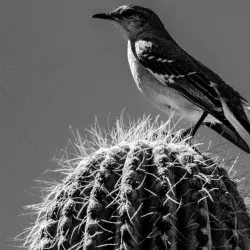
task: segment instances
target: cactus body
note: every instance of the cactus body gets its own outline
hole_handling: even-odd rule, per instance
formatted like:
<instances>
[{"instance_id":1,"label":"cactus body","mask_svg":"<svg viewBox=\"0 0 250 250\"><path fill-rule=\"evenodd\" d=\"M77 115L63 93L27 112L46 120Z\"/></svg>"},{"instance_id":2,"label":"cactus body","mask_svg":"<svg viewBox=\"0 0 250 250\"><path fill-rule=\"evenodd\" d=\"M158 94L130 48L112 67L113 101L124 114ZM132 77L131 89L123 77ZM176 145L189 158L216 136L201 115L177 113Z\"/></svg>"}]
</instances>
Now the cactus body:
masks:
<instances>
[{"instance_id":1,"label":"cactus body","mask_svg":"<svg viewBox=\"0 0 250 250\"><path fill-rule=\"evenodd\" d=\"M162 143L154 144L138 143L119 146L114 146L107 150L97 152L93 155L79 162L77 167L53 190L49 196L29 237L29 249L36 250L50 250L105 249L109 250L118 249L122 250L147 249L163 250L168 249L201 249L205 250L218 249L250 249L250 220L244 203L237 190L235 183L230 180L225 170L203 155L184 145L166 144Z\"/></svg>"}]
</instances>

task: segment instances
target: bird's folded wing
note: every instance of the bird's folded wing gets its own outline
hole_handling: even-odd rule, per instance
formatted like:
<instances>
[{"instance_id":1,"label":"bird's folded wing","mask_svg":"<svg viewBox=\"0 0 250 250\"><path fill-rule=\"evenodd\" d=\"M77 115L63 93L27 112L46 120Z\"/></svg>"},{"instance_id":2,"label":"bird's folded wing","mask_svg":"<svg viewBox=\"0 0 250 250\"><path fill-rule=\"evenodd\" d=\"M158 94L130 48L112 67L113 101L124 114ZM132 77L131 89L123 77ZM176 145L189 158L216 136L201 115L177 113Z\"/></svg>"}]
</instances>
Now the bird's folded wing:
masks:
<instances>
[{"instance_id":1,"label":"bird's folded wing","mask_svg":"<svg viewBox=\"0 0 250 250\"><path fill-rule=\"evenodd\" d=\"M173 41L168 41L158 38L156 38L149 41L145 40L138 40L135 44L135 52L140 64L154 75L162 84L175 89L183 96L193 103L209 113L221 122L230 128L233 127L225 117L222 104L216 88L216 82L211 82L207 74L204 73L200 64L183 50Z\"/></svg>"}]
</instances>

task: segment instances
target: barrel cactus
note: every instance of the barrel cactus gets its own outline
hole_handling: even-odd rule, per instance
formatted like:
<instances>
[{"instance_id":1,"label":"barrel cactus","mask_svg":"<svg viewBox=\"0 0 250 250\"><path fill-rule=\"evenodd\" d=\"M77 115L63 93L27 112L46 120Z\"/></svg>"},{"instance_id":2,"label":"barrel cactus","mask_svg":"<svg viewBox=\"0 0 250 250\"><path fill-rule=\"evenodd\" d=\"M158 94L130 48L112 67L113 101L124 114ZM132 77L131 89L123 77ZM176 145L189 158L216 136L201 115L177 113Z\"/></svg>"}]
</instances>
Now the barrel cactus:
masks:
<instances>
[{"instance_id":1,"label":"barrel cactus","mask_svg":"<svg viewBox=\"0 0 250 250\"><path fill-rule=\"evenodd\" d=\"M33 226L29 228L23 245L31 250L49 250L105 249L109 250L118 249L130 250L135 249L153 249L157 250L170 249L250 249L250 219L243 198L239 195L236 184L230 179L226 170L217 162L212 160L208 154L200 153L194 146L190 146L185 140L180 140L179 133L172 133L168 127L168 134L161 132L169 126L169 122L165 124L150 123L150 119L146 118L127 127L119 121L116 128L108 135L97 129L91 131L96 135L94 142L82 141L78 135L78 145L76 146L80 153L76 156L59 161L61 168L60 172L66 174L62 181L49 186L42 202L28 207L33 210L37 216Z\"/></svg>"}]
</instances>

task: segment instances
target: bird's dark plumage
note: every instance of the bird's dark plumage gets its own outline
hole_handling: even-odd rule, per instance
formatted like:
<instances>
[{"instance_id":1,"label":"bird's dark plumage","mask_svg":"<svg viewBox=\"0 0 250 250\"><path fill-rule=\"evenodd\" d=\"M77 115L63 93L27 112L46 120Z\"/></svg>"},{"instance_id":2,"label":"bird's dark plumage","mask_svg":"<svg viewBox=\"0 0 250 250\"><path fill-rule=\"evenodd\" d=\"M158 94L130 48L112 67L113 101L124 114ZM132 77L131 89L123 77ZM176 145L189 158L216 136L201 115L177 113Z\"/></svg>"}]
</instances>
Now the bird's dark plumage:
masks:
<instances>
[{"instance_id":1,"label":"bird's dark plumage","mask_svg":"<svg viewBox=\"0 0 250 250\"><path fill-rule=\"evenodd\" d=\"M135 42L135 52L141 65L154 74L156 78L164 84L178 91L183 96L216 118L216 119L222 123L216 123L212 124L207 121L206 125L220 134L227 139L235 144L246 152L250 152L249 148L240 134L232 125L226 116L222 101L223 101L233 115L247 132L250 133L250 123L245 113L243 105L247 102L240 94L227 84L216 74L204 65L195 59L177 45L174 41L162 39L158 37L154 39L151 36L151 39L141 38ZM170 81L168 78L172 76Z\"/></svg>"},{"instance_id":2,"label":"bird's dark plumage","mask_svg":"<svg viewBox=\"0 0 250 250\"><path fill-rule=\"evenodd\" d=\"M94 15L95 18L108 19L117 23L125 33L128 39L128 59L133 77L140 91L148 97L158 108L167 113L173 109L178 116L182 116L196 124L195 132L202 122L207 126L214 130L246 152L250 153L249 147L245 139L250 137L250 122L245 112L250 110L250 108L247 102L240 94L227 84L215 73L203 64L190 55L177 44L165 28L159 17L151 10L143 7L132 5L124 5L111 12Z\"/></svg>"},{"instance_id":3,"label":"bird's dark plumage","mask_svg":"<svg viewBox=\"0 0 250 250\"><path fill-rule=\"evenodd\" d=\"M229 141L234 144L240 148L244 151L248 153L250 153L249 148L245 141L241 138L237 132L231 124L228 126L222 123L210 123L206 122L205 125L211 129L212 129Z\"/></svg>"}]
</instances>

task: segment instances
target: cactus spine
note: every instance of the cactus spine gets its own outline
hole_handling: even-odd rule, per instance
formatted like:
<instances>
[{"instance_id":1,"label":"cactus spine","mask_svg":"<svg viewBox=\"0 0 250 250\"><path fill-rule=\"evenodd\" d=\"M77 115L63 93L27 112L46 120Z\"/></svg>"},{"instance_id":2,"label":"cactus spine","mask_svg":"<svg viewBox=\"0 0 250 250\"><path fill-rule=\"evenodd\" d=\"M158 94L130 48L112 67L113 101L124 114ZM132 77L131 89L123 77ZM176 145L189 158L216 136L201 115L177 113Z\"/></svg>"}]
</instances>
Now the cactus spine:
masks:
<instances>
[{"instance_id":1,"label":"cactus spine","mask_svg":"<svg viewBox=\"0 0 250 250\"><path fill-rule=\"evenodd\" d=\"M42 203L31 207L39 213L37 219L26 239L25 245L31 250L60 249L74 250L81 249L105 249L109 250L118 249L130 250L139 249L171 250L188 249L208 249L250 249L250 219L245 205L237 190L236 184L229 178L226 170L214 162L205 155L198 152L184 142L167 141L160 138L154 140L150 136L151 140L132 141L110 146L104 150L100 149L88 156L74 160L74 166L60 184L54 185Z\"/></svg>"}]
</instances>

